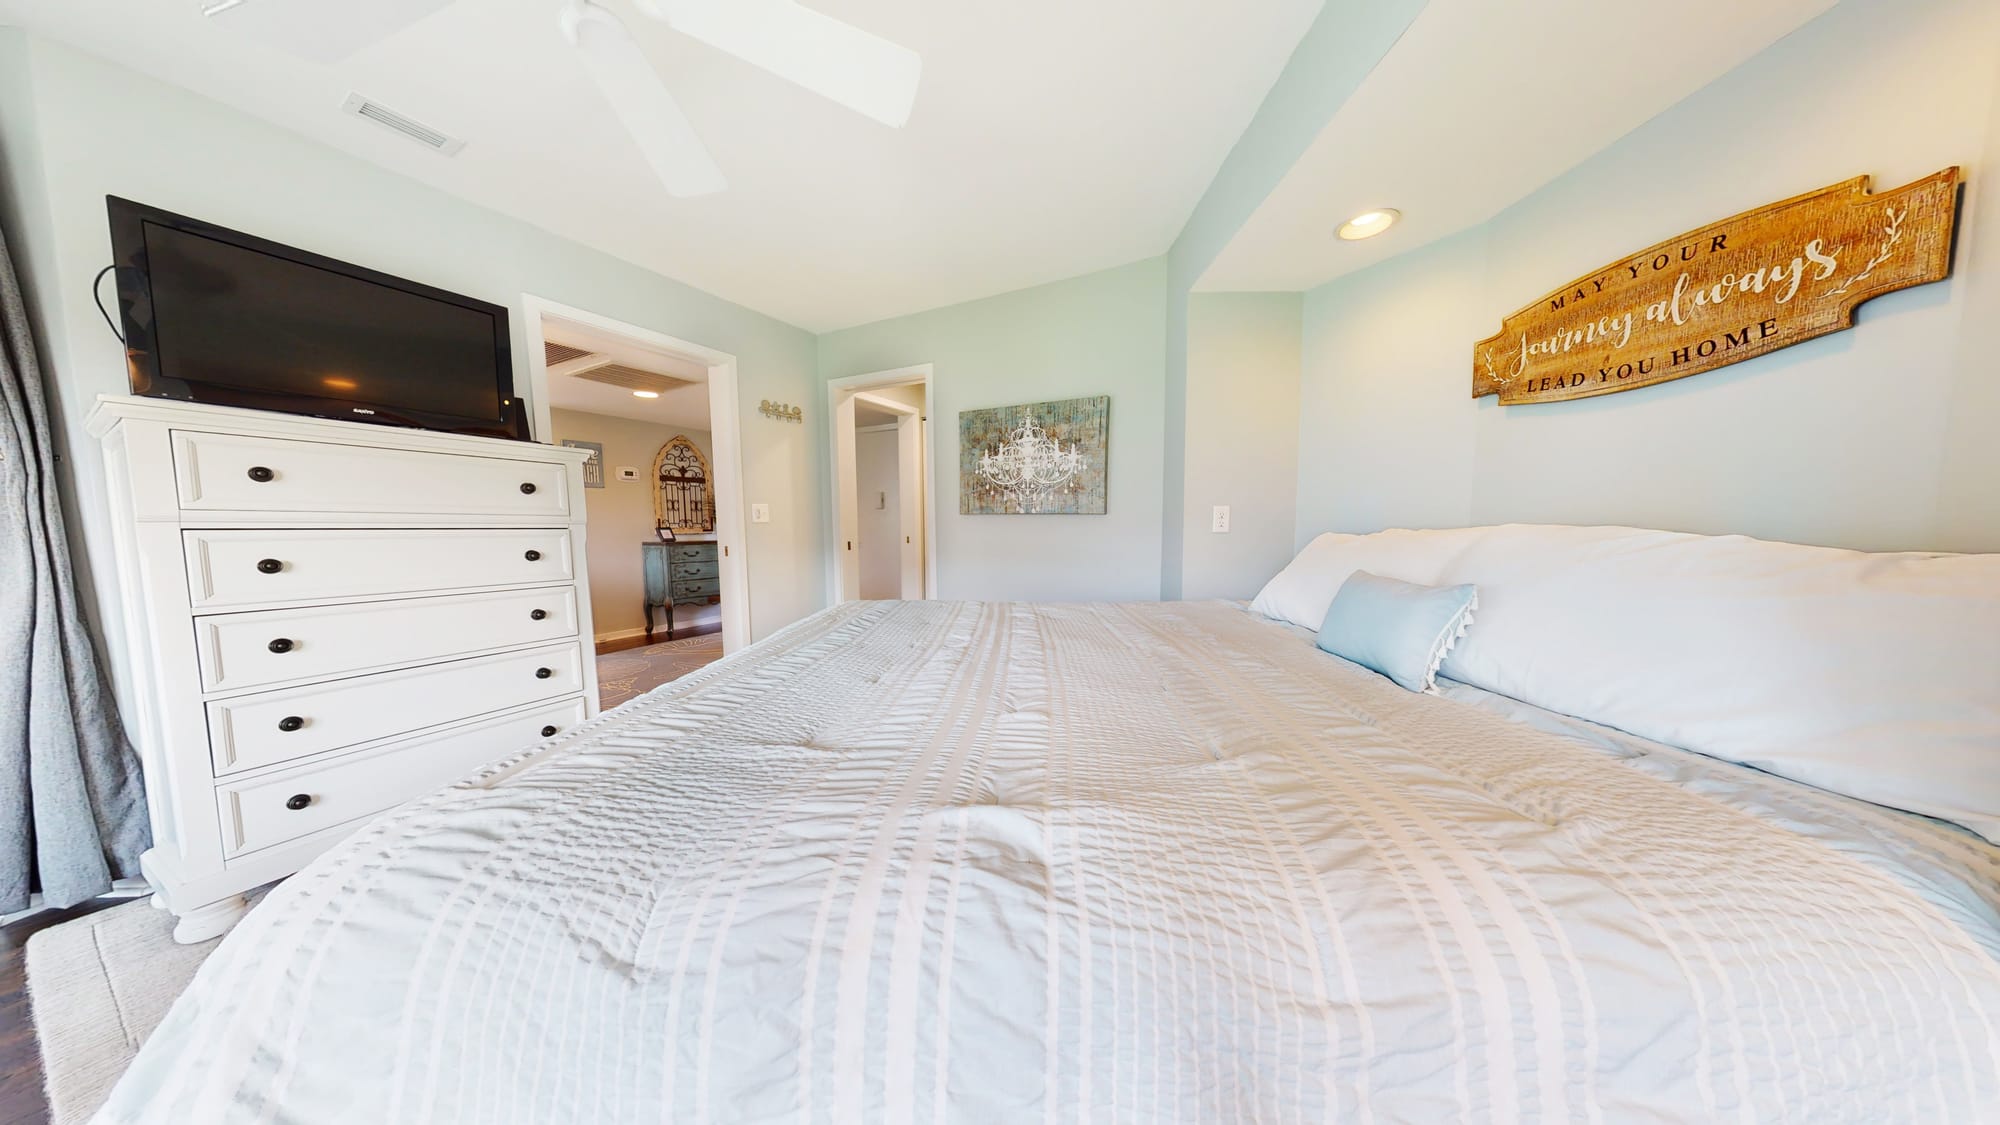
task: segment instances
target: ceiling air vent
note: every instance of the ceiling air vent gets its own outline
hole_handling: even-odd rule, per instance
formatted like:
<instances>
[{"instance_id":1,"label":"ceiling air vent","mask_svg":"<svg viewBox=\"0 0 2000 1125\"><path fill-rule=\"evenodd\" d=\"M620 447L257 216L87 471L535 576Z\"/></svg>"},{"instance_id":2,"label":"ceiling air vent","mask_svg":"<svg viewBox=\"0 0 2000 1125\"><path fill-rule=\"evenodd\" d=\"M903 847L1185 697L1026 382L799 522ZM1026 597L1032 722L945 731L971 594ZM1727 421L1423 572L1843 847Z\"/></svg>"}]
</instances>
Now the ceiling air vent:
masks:
<instances>
[{"instance_id":1,"label":"ceiling air vent","mask_svg":"<svg viewBox=\"0 0 2000 1125\"><path fill-rule=\"evenodd\" d=\"M355 93L351 93L341 107L344 111L375 122L393 130L443 155L453 155L462 148L465 142L424 124Z\"/></svg>"},{"instance_id":2,"label":"ceiling air vent","mask_svg":"<svg viewBox=\"0 0 2000 1125\"><path fill-rule=\"evenodd\" d=\"M545 365L551 367L592 354L591 352L585 349L545 340Z\"/></svg>"},{"instance_id":3,"label":"ceiling air vent","mask_svg":"<svg viewBox=\"0 0 2000 1125\"><path fill-rule=\"evenodd\" d=\"M630 390L661 393L692 384L693 380L682 379L614 363L575 372L572 377L579 379L607 384Z\"/></svg>"}]
</instances>

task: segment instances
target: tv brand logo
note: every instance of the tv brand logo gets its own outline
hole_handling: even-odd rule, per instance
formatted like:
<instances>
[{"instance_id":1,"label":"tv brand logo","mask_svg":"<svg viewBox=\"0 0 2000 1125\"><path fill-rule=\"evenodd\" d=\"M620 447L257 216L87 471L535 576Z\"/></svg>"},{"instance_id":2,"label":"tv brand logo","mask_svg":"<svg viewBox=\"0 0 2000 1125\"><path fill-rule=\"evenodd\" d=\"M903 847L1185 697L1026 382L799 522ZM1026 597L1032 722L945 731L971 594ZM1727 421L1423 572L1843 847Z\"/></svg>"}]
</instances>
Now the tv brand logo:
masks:
<instances>
[{"instance_id":1,"label":"tv brand logo","mask_svg":"<svg viewBox=\"0 0 2000 1125\"><path fill-rule=\"evenodd\" d=\"M373 415L377 412L371 409L359 407L351 407L351 412L359 414L369 415Z\"/></svg>"}]
</instances>

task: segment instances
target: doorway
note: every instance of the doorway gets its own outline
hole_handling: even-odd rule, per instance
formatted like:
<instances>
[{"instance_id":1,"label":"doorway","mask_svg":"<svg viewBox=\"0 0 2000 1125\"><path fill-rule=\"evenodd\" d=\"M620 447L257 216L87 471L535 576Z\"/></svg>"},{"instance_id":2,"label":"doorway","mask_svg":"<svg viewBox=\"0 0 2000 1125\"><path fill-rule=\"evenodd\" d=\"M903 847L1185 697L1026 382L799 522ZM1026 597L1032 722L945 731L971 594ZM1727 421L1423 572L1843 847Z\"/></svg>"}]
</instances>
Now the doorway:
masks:
<instances>
[{"instance_id":1,"label":"doorway","mask_svg":"<svg viewBox=\"0 0 2000 1125\"><path fill-rule=\"evenodd\" d=\"M936 597L935 502L931 408L931 366L923 365L829 381L835 547L830 578L833 601L870 600L918 600Z\"/></svg>"},{"instance_id":2,"label":"doorway","mask_svg":"<svg viewBox=\"0 0 2000 1125\"><path fill-rule=\"evenodd\" d=\"M537 440L591 449L586 471L587 560L601 705L607 709L703 666L749 641L747 563L743 547L741 467L734 357L609 318L530 297L524 298Z\"/></svg>"}]
</instances>

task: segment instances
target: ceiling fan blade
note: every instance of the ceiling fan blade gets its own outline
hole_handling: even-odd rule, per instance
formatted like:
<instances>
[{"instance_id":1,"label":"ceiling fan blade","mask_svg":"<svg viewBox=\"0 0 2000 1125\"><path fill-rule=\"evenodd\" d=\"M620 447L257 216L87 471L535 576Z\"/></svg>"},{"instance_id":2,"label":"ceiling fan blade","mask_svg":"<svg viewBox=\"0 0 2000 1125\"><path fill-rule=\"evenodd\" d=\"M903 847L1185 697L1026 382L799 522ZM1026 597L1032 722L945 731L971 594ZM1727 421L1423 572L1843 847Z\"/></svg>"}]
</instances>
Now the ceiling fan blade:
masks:
<instances>
[{"instance_id":1,"label":"ceiling fan blade","mask_svg":"<svg viewBox=\"0 0 2000 1125\"><path fill-rule=\"evenodd\" d=\"M916 52L790 0L637 0L639 9L668 23L674 30L773 73L888 126L902 128L911 114L921 75L922 59Z\"/></svg>"},{"instance_id":2,"label":"ceiling fan blade","mask_svg":"<svg viewBox=\"0 0 2000 1125\"><path fill-rule=\"evenodd\" d=\"M593 3L566 6L562 17L565 32L581 51L587 70L670 195L688 197L724 191L727 180L687 118L616 15Z\"/></svg>"}]
</instances>

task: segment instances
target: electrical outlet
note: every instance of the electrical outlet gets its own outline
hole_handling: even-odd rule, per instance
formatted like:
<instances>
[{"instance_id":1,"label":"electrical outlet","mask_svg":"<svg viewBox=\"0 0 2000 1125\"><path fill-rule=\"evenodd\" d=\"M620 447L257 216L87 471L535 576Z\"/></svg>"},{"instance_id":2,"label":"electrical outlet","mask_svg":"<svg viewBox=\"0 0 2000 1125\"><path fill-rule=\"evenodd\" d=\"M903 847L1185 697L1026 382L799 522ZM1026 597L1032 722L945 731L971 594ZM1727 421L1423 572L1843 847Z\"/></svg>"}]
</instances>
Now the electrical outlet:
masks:
<instances>
[{"instance_id":1,"label":"electrical outlet","mask_svg":"<svg viewBox=\"0 0 2000 1125\"><path fill-rule=\"evenodd\" d=\"M750 506L751 516L751 522L761 524L770 522L770 505L761 503L755 503Z\"/></svg>"},{"instance_id":2,"label":"electrical outlet","mask_svg":"<svg viewBox=\"0 0 2000 1125\"><path fill-rule=\"evenodd\" d=\"M1213 506L1212 512L1211 531L1215 533L1227 533L1230 529L1230 507L1226 505Z\"/></svg>"}]
</instances>

